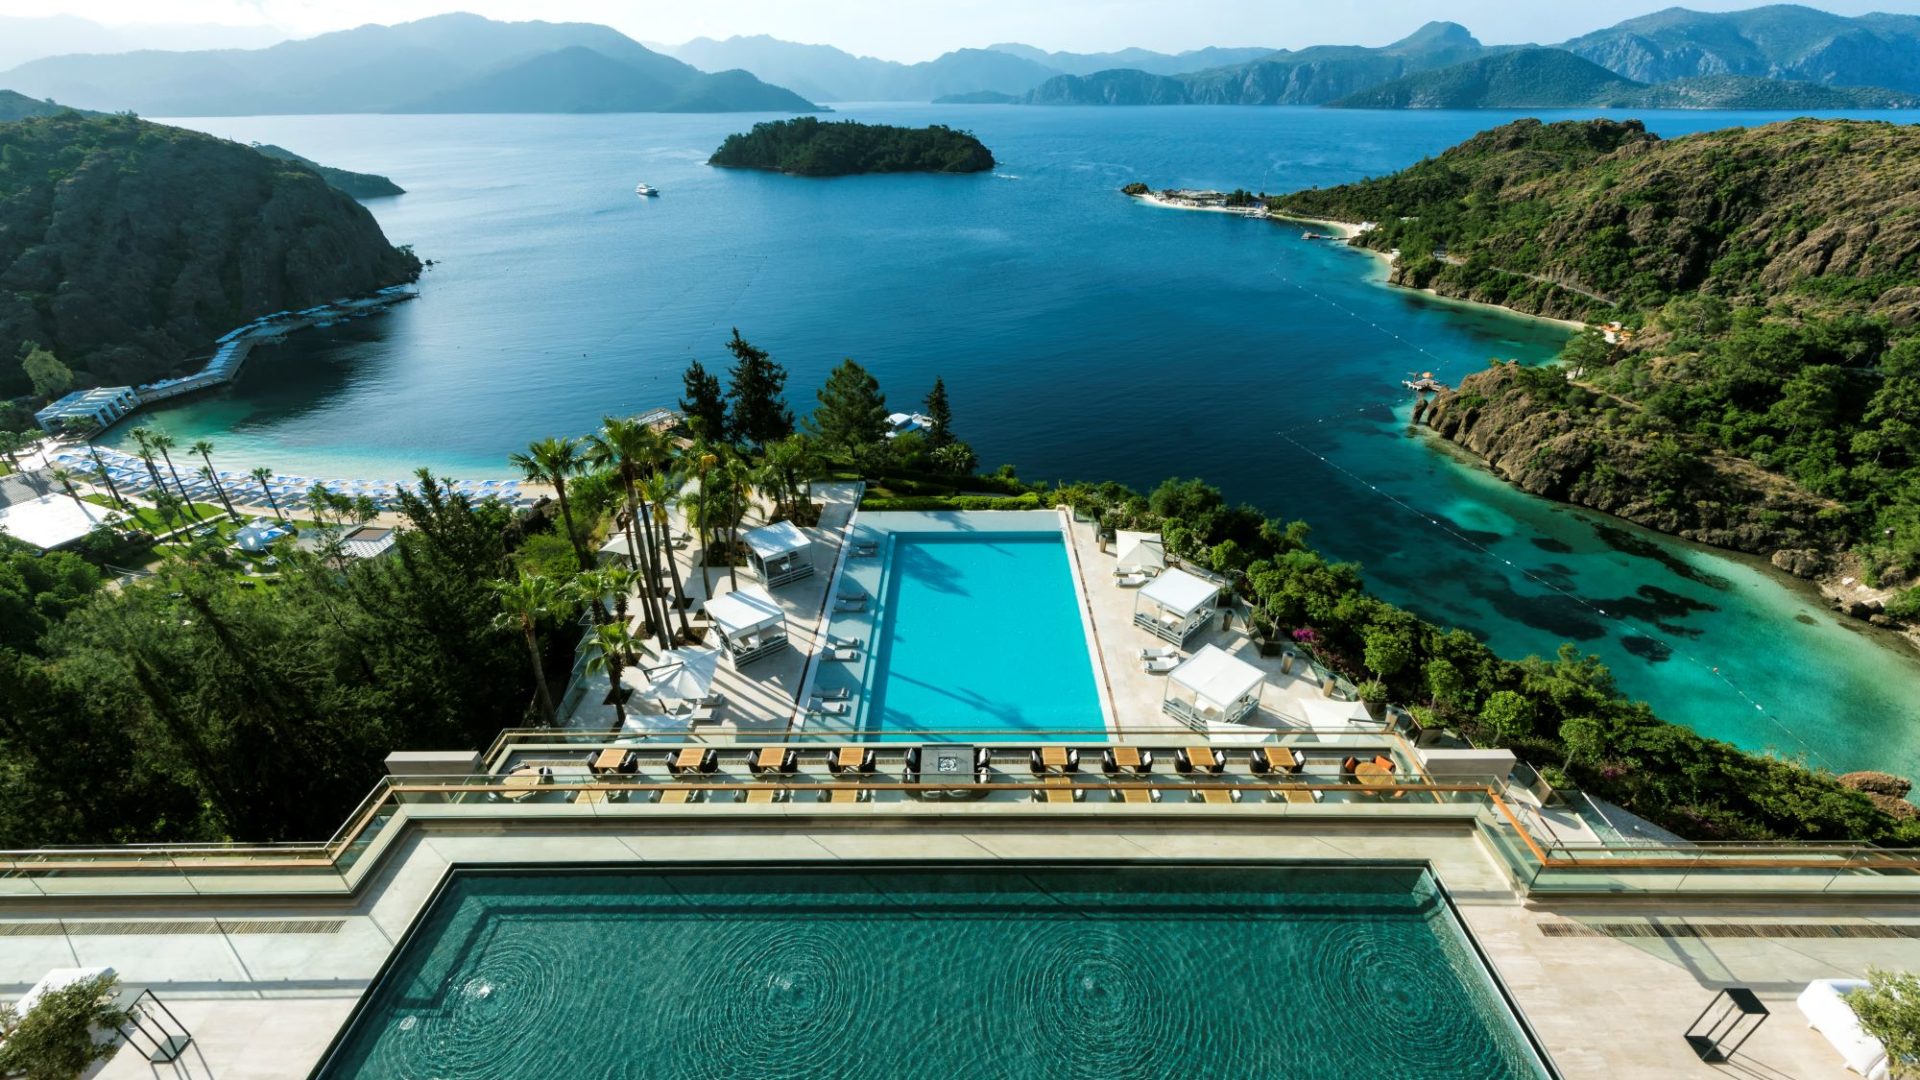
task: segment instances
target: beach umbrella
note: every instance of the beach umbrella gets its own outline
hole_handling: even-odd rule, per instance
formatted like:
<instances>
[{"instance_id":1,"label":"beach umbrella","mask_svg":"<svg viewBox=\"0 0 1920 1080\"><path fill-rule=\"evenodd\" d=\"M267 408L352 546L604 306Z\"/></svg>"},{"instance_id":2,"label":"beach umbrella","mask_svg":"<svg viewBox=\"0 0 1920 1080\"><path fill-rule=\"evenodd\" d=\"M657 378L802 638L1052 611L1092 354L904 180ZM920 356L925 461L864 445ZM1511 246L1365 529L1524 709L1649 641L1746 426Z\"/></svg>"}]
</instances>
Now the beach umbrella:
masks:
<instances>
[{"instance_id":1,"label":"beach umbrella","mask_svg":"<svg viewBox=\"0 0 1920 1080\"><path fill-rule=\"evenodd\" d=\"M695 649L683 648L670 650L662 656L663 665L653 668L648 674L648 685L640 691L642 697L658 700L671 699L698 700L708 696L717 670L720 652L718 648Z\"/></svg>"}]
</instances>

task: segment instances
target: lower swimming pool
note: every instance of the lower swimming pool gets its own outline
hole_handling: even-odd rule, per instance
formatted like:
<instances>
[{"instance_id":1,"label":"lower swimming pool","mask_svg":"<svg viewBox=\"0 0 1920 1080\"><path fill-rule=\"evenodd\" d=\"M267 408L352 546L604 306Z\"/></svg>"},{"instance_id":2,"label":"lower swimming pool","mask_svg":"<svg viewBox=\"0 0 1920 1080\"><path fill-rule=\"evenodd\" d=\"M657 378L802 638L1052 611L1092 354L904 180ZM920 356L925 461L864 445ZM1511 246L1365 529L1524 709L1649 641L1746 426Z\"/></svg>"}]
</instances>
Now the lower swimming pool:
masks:
<instances>
[{"instance_id":1,"label":"lower swimming pool","mask_svg":"<svg viewBox=\"0 0 1920 1080\"><path fill-rule=\"evenodd\" d=\"M767 867L455 873L364 1000L319 1076L369 1078L610 1076L799 1078L1110 1077L1413 1077L1536 1078L1550 1075L1428 873L1420 868L1129 864L1063 866Z\"/></svg>"},{"instance_id":2,"label":"lower swimming pool","mask_svg":"<svg viewBox=\"0 0 1920 1080\"><path fill-rule=\"evenodd\" d=\"M860 532L881 544L877 559L849 561L840 588L867 596L866 609L836 614L832 631L842 641L864 636L872 646L858 666L824 665L817 684L823 692L848 689L861 731L935 737L954 732L985 739L1106 730L1071 560L1055 513L979 513L953 514L875 514L861 516Z\"/></svg>"}]
</instances>

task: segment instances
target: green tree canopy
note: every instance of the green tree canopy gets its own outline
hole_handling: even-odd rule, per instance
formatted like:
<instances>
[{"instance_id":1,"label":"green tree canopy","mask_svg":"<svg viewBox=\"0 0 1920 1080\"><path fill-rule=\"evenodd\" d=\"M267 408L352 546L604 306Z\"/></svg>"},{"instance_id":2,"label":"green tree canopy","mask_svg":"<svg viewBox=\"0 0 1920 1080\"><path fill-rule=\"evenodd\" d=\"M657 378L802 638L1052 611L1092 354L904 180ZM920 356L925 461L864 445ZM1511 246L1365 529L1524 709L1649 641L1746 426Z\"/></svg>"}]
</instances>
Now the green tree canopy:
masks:
<instances>
[{"instance_id":1,"label":"green tree canopy","mask_svg":"<svg viewBox=\"0 0 1920 1080\"><path fill-rule=\"evenodd\" d=\"M67 392L73 385L73 373L49 350L35 345L26 350L20 361L21 368L27 377L35 395L48 398L56 397Z\"/></svg>"},{"instance_id":2,"label":"green tree canopy","mask_svg":"<svg viewBox=\"0 0 1920 1080\"><path fill-rule=\"evenodd\" d=\"M736 359L730 374L731 437L759 448L794 433L793 416L783 397L787 373L766 351L755 347L743 339L736 328L727 346Z\"/></svg>"},{"instance_id":3,"label":"green tree canopy","mask_svg":"<svg viewBox=\"0 0 1920 1080\"><path fill-rule=\"evenodd\" d=\"M691 361L683 376L684 397L679 402L680 409L694 425L697 433L705 438L718 440L727 438L728 419L725 395L718 378L708 372L696 358Z\"/></svg>"},{"instance_id":4,"label":"green tree canopy","mask_svg":"<svg viewBox=\"0 0 1920 1080\"><path fill-rule=\"evenodd\" d=\"M847 358L834 369L817 395L819 403L810 420L812 431L822 442L838 450L850 453L882 442L888 430L888 409L876 379L854 360Z\"/></svg>"}]
</instances>

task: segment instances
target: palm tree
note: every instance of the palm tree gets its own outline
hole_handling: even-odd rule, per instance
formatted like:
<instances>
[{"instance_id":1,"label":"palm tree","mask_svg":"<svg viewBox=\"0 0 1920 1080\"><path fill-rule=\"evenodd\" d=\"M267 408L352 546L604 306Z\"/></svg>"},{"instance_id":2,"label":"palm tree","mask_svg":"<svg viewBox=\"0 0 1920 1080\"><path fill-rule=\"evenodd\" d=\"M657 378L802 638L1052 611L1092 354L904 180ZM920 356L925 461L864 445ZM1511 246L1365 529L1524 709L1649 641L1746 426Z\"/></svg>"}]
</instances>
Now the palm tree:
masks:
<instances>
[{"instance_id":1,"label":"palm tree","mask_svg":"<svg viewBox=\"0 0 1920 1080\"><path fill-rule=\"evenodd\" d=\"M586 667L588 673L606 672L609 680L608 700L615 706L620 728L624 727L625 717L624 702L625 698L621 678L630 656L635 639L623 624L609 623L596 627L586 641L590 651Z\"/></svg>"},{"instance_id":2,"label":"palm tree","mask_svg":"<svg viewBox=\"0 0 1920 1080\"><path fill-rule=\"evenodd\" d=\"M643 480L640 486L643 510L653 517L655 533L661 546L662 559L668 567L675 598L674 607L678 614L682 638L690 642L693 637L687 612L688 605L683 583L671 545L671 527L668 505L676 491L675 479L671 473L659 468Z\"/></svg>"},{"instance_id":3,"label":"palm tree","mask_svg":"<svg viewBox=\"0 0 1920 1080\"><path fill-rule=\"evenodd\" d=\"M232 520L237 521L241 518L235 510L214 467L210 456L213 445L210 440L201 439L194 442L190 449L201 456L205 464L203 474L213 487L217 496Z\"/></svg>"},{"instance_id":4,"label":"palm tree","mask_svg":"<svg viewBox=\"0 0 1920 1080\"><path fill-rule=\"evenodd\" d=\"M170 457L170 449L178 446L174 437L164 431L157 431L150 436L153 448L158 450L167 464L167 468L182 499L183 505L183 514L198 518L175 466Z\"/></svg>"},{"instance_id":5,"label":"palm tree","mask_svg":"<svg viewBox=\"0 0 1920 1080\"><path fill-rule=\"evenodd\" d=\"M130 504L118 491L111 474L101 456L98 446L89 441L87 447L94 464L97 474L105 485L115 504L124 511L131 511Z\"/></svg>"},{"instance_id":6,"label":"palm tree","mask_svg":"<svg viewBox=\"0 0 1920 1080\"><path fill-rule=\"evenodd\" d=\"M27 444L26 437L22 434L9 431L0 431L0 457L4 457L13 472L21 471L17 455Z\"/></svg>"},{"instance_id":7,"label":"palm tree","mask_svg":"<svg viewBox=\"0 0 1920 1080\"><path fill-rule=\"evenodd\" d=\"M593 609L595 625L605 625L613 621L613 617L605 602L606 597L617 590L621 583L615 581L609 567L579 572L568 584L568 590L575 601Z\"/></svg>"},{"instance_id":8,"label":"palm tree","mask_svg":"<svg viewBox=\"0 0 1920 1080\"><path fill-rule=\"evenodd\" d=\"M53 482L60 485L85 516L86 506L74 485L75 475L70 469L62 467L55 467L51 473Z\"/></svg>"},{"instance_id":9,"label":"palm tree","mask_svg":"<svg viewBox=\"0 0 1920 1080\"><path fill-rule=\"evenodd\" d=\"M153 454L155 447L153 442L154 432L143 426L133 428L131 434L136 444L138 453L148 470L155 491L164 494L167 490L158 470Z\"/></svg>"},{"instance_id":10,"label":"palm tree","mask_svg":"<svg viewBox=\"0 0 1920 1080\"><path fill-rule=\"evenodd\" d=\"M273 475L270 469L265 466L256 466L249 474L259 485L262 491L266 496L268 504L279 521L286 522L285 516L277 505L277 501L268 483Z\"/></svg>"},{"instance_id":11,"label":"palm tree","mask_svg":"<svg viewBox=\"0 0 1920 1080\"><path fill-rule=\"evenodd\" d=\"M713 594L710 576L711 518L709 514L708 477L719 461L718 453L712 445L698 438L680 454L679 459L695 480L696 490L693 498L682 502L690 527L695 529L700 547L700 564L705 595L711 600Z\"/></svg>"},{"instance_id":12,"label":"palm tree","mask_svg":"<svg viewBox=\"0 0 1920 1080\"><path fill-rule=\"evenodd\" d=\"M739 527L753 506L754 486L754 469L747 459L736 453L729 453L724 456L719 469L722 482L724 520L728 531L728 569L731 588L738 589L737 569L740 546Z\"/></svg>"},{"instance_id":13,"label":"palm tree","mask_svg":"<svg viewBox=\"0 0 1920 1080\"><path fill-rule=\"evenodd\" d=\"M566 489L567 478L579 473L583 465L577 440L548 437L530 444L527 452L512 454L509 462L521 470L528 480L548 483L554 487L568 538L574 549L580 569L584 571L593 567L575 528Z\"/></svg>"},{"instance_id":14,"label":"palm tree","mask_svg":"<svg viewBox=\"0 0 1920 1080\"><path fill-rule=\"evenodd\" d=\"M603 428L587 438L587 459L595 466L614 469L618 475L625 500L629 554L635 567L645 574L645 585L640 595L648 610L648 622L655 625L663 649L671 647L671 630L657 586L659 577L651 516L643 514L638 504L637 491L641 470L652 451L651 442L655 434L651 428L632 420L609 416L603 418Z\"/></svg>"},{"instance_id":15,"label":"palm tree","mask_svg":"<svg viewBox=\"0 0 1920 1080\"><path fill-rule=\"evenodd\" d=\"M489 585L499 598L503 611L495 618L495 625L501 627L516 626L524 635L536 685L542 726L551 726L554 720L554 708L547 684L538 637L538 623L559 608L563 600L561 587L552 579L542 575L522 572L517 578L490 581Z\"/></svg>"}]
</instances>

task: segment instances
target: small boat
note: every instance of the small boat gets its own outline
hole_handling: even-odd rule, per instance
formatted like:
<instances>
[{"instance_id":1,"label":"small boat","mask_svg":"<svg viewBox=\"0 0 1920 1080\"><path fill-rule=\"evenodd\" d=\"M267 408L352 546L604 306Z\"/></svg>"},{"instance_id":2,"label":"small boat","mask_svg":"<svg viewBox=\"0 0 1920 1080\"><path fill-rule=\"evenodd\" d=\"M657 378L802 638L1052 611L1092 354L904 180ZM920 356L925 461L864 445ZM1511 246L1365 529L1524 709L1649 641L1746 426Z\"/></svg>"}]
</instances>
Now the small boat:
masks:
<instances>
[{"instance_id":1,"label":"small boat","mask_svg":"<svg viewBox=\"0 0 1920 1080\"><path fill-rule=\"evenodd\" d=\"M636 185L635 192L636 196L649 197L657 197L659 193L657 189L648 184L642 182Z\"/></svg>"}]
</instances>

